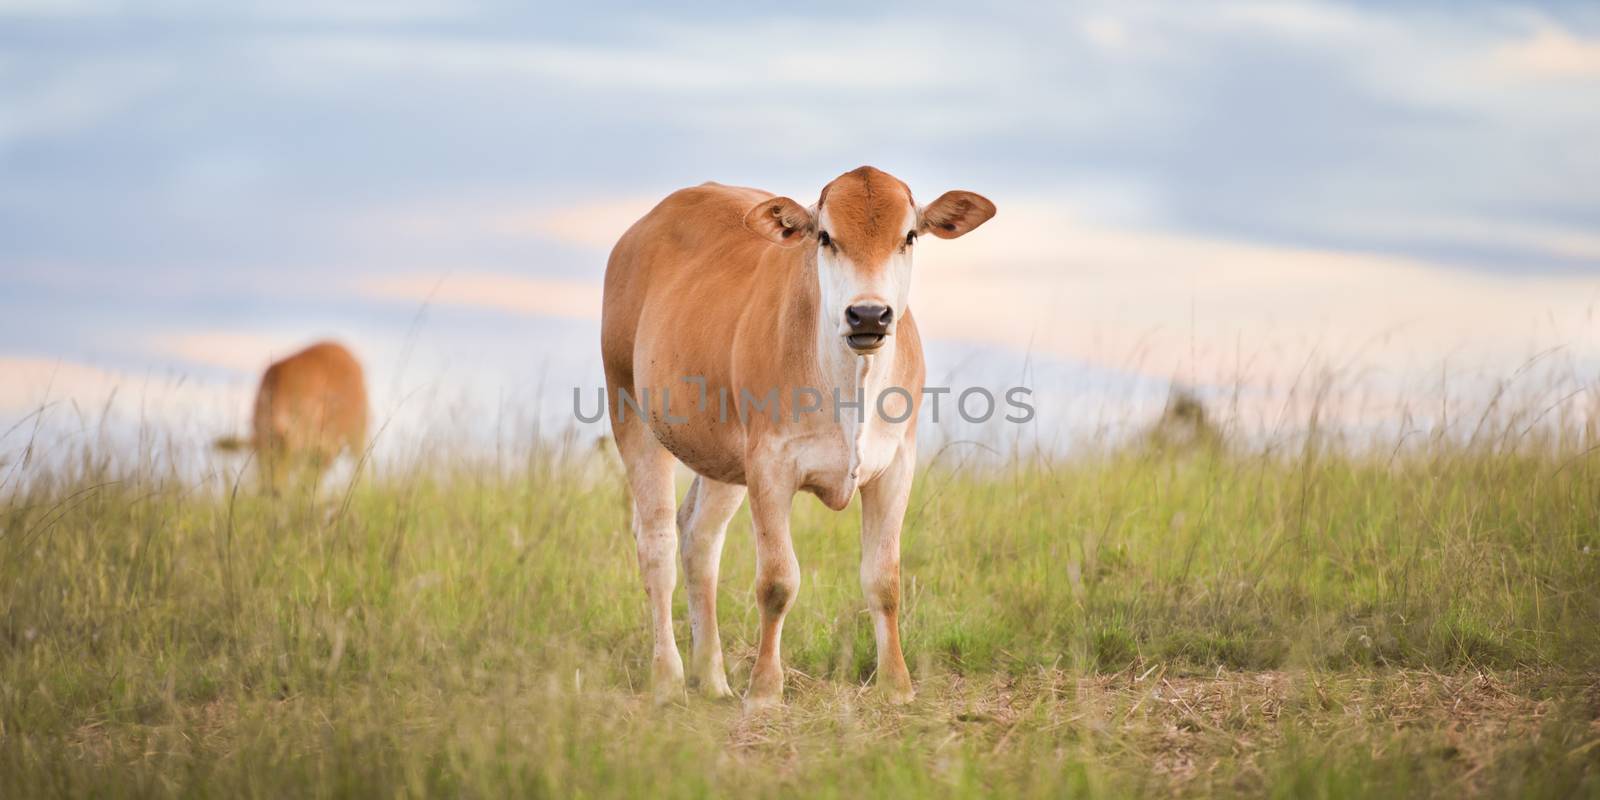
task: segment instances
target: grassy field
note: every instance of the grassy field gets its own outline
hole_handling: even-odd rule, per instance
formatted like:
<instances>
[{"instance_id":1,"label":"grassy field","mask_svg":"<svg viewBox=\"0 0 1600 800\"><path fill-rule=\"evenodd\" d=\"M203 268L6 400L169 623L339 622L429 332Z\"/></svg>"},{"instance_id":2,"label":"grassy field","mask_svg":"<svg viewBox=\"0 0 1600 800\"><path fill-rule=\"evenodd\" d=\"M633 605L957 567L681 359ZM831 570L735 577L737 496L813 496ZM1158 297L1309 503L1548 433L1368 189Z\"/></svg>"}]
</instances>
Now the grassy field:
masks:
<instances>
[{"instance_id":1,"label":"grassy field","mask_svg":"<svg viewBox=\"0 0 1600 800\"><path fill-rule=\"evenodd\" d=\"M888 707L869 688L873 635L856 580L856 512L831 514L807 496L794 503L802 588L786 627L787 707L756 715L691 694L686 705L653 708L646 693L649 645L622 484L609 462L536 451L515 463L377 472L352 489L274 499L175 479L155 467L80 466L14 483L0 500L0 797L85 795L336 796L972 796L977 795L1600 796L1600 459L1578 442L1530 447L1430 443L1384 452L1301 445L1290 452L1109 453L974 471L941 457L920 475L904 541L904 643L919 695L910 707ZM728 536L720 612L734 690L747 682L756 629L748 513L741 510ZM679 586L679 642L689 637Z\"/></svg>"}]
</instances>

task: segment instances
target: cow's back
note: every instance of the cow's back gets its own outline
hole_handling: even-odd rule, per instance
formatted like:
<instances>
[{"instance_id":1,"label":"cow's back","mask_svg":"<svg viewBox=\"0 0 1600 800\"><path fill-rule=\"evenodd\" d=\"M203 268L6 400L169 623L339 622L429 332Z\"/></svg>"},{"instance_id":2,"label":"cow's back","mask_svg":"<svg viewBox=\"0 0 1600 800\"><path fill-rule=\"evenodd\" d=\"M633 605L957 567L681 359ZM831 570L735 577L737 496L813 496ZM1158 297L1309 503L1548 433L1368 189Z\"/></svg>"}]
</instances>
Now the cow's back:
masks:
<instances>
[{"instance_id":1,"label":"cow's back","mask_svg":"<svg viewBox=\"0 0 1600 800\"><path fill-rule=\"evenodd\" d=\"M626 231L612 250L606 271L602 323L602 352L608 374L626 375L630 389L636 339L643 315L693 303L693 296L711 294L720 297L747 291L741 284L768 245L743 226L744 215L758 203L774 195L760 190L709 183L673 192Z\"/></svg>"},{"instance_id":2,"label":"cow's back","mask_svg":"<svg viewBox=\"0 0 1600 800\"><path fill-rule=\"evenodd\" d=\"M254 418L255 438L259 447L292 452L312 452L326 456L336 455L342 449L359 450L365 442L368 406L363 370L353 355L341 345L323 341L273 364L265 371L257 396Z\"/></svg>"},{"instance_id":3,"label":"cow's back","mask_svg":"<svg viewBox=\"0 0 1600 800\"><path fill-rule=\"evenodd\" d=\"M743 483L745 442L742 425L721 423L719 392L736 398L734 356L742 336L761 336L766 327L748 325L750 319L770 319L785 271L781 249L744 227L745 214L772 194L758 190L707 184L673 193L627 231L614 248L607 269L602 327L602 351L614 432L623 413L634 414L621 393L643 405L650 432L674 457L696 472L722 482ZM702 381L712 414L695 407L697 389L690 381ZM672 415L685 421L673 422L661 409L670 392Z\"/></svg>"}]
</instances>

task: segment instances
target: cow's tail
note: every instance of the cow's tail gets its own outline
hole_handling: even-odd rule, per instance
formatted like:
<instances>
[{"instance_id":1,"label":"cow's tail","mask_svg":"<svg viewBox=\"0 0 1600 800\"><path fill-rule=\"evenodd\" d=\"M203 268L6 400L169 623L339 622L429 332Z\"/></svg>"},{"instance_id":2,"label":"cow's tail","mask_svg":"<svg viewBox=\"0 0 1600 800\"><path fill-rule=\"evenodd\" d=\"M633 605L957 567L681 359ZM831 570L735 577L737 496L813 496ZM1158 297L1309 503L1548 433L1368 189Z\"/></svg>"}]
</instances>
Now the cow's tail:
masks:
<instances>
[{"instance_id":1,"label":"cow's tail","mask_svg":"<svg viewBox=\"0 0 1600 800\"><path fill-rule=\"evenodd\" d=\"M235 436L223 436L214 441L214 448L219 451L224 452L236 452L254 448L254 441L248 438Z\"/></svg>"}]
</instances>

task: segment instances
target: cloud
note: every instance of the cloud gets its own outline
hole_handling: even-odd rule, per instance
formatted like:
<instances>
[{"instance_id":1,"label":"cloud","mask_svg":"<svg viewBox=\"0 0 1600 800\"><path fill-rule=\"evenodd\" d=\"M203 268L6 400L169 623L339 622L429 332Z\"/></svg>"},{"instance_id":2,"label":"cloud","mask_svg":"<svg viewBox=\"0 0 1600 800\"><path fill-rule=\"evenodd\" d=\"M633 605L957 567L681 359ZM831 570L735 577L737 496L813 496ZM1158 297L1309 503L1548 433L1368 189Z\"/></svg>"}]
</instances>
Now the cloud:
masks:
<instances>
[{"instance_id":1,"label":"cloud","mask_svg":"<svg viewBox=\"0 0 1600 800\"><path fill-rule=\"evenodd\" d=\"M986 189L1061 190L1092 178L1145 187L1159 221L1237 237L1271 234L1288 241L1336 237L1353 246L1389 244L1432 255L1451 244L1392 237L1367 240L1324 222L1364 210L1383 217L1495 218L1519 225L1573 224L1596 200L1598 109L1582 93L1495 62L1484 54L1548 37L1536 50L1586 50L1592 42L1545 19L1480 9L1464 14L1430 13L1427 8L1234 1L1212 5L1091 3L1066 9L1013 6L978 17L894 15L868 9L842 9L825 18L763 10L732 16L690 10L666 20L642 8L594 31L566 16L508 16L443 27L389 25L363 21L288 26L262 23L259 8L226 15L227 48L204 46L194 23L178 17L160 55L181 68L184 94L139 114L124 136L82 144L96 152L128 153L100 169L107 191L90 198L62 198L56 219L119 191L134 197L163 166L219 154L185 192L200 209L170 209L182 222L214 208L214 198L263 199L262 219L283 219L308 201L372 203L363 187L390 186L389 196L447 198L506 192L636 191L640 185L714 178L759 182L875 161L895 171L998 178ZM134 245L177 240L194 225L159 231L160 218L119 236ZM498 229L539 236L542 199ZM87 40L59 60L86 63L99 48ZM195 104L217 106L218 113L194 117ZM182 175L161 174L162 184L185 186ZM306 237L279 237L311 250Z\"/></svg>"},{"instance_id":2,"label":"cloud","mask_svg":"<svg viewBox=\"0 0 1600 800\"><path fill-rule=\"evenodd\" d=\"M1350 7L1318 2L1262 2L1256 0L1220 4L1211 17L1213 26L1324 44L1330 40L1369 35L1382 26L1379 17ZM1206 23L1193 17L1212 15L1213 9L1189 8L1197 13L1185 20L1203 27Z\"/></svg>"},{"instance_id":3,"label":"cloud","mask_svg":"<svg viewBox=\"0 0 1600 800\"><path fill-rule=\"evenodd\" d=\"M0 118L0 146L25 139L57 136L91 127L157 93L169 85L176 71L168 65L148 59L107 59L78 64L25 80L12 79L0 81L0 103L7 110Z\"/></svg>"},{"instance_id":4,"label":"cloud","mask_svg":"<svg viewBox=\"0 0 1600 800\"><path fill-rule=\"evenodd\" d=\"M598 321L601 307L601 286L597 282L523 277L487 273L450 274L443 277L425 276L375 277L357 282L358 290L367 297L422 303L434 303L491 309L519 314Z\"/></svg>"},{"instance_id":5,"label":"cloud","mask_svg":"<svg viewBox=\"0 0 1600 800\"><path fill-rule=\"evenodd\" d=\"M1494 51L1492 58L1496 64L1509 70L1541 78L1565 78L1600 79L1600 40L1580 37L1554 24L1543 23L1527 38L1500 47Z\"/></svg>"},{"instance_id":6,"label":"cloud","mask_svg":"<svg viewBox=\"0 0 1600 800\"><path fill-rule=\"evenodd\" d=\"M403 79L420 94L445 91L455 103L493 85L498 116L527 114L547 126L577 113L601 139L628 129L648 138L662 131L691 133L712 147L791 158L806 153L837 152L857 145L861 135L942 139L998 131L1046 113L1070 118L1095 106L1028 103L1038 84L1019 79L1051 68L1042 58L1009 44L993 24L958 25L937 18L866 15L840 23L812 16L686 22L648 17L614 25L608 36L594 41L567 39L541 32L518 37L380 31L296 34L260 38L249 47L252 58L276 84L308 93L363 92ZM507 109L497 107L507 96L525 98L532 105Z\"/></svg>"},{"instance_id":7,"label":"cloud","mask_svg":"<svg viewBox=\"0 0 1600 800\"><path fill-rule=\"evenodd\" d=\"M260 0L229 3L225 10L202 0L155 0L133 4L112 0L0 0L0 16L43 18L185 17L218 15L249 18L254 17L277 20L341 22L390 22L435 20L461 17L464 12L476 10L476 4L455 0L347 0L337 3L309 2L305 0Z\"/></svg>"},{"instance_id":8,"label":"cloud","mask_svg":"<svg viewBox=\"0 0 1600 800\"><path fill-rule=\"evenodd\" d=\"M1321 221L1327 232L1357 236L1368 241L1397 245L1423 241L1460 248L1486 249L1497 252L1517 252L1547 259L1600 263L1600 235L1587 230L1556 225L1485 217L1450 217L1421 215L1400 217L1356 211L1341 214L1331 213Z\"/></svg>"},{"instance_id":9,"label":"cloud","mask_svg":"<svg viewBox=\"0 0 1600 800\"><path fill-rule=\"evenodd\" d=\"M412 75L420 77L517 78L552 81L569 88L647 90L681 94L741 91L786 92L800 86L827 87L856 94L901 89L922 89L935 74L945 86L979 86L994 66L970 63L960 70L947 69L938 43L952 44L949 29L915 20L865 21L843 27L810 17L729 24L688 25L658 22L626 29L620 40L590 45L538 39L512 41L416 34L328 34L298 35L273 42L260 53L293 75L361 72Z\"/></svg>"},{"instance_id":10,"label":"cloud","mask_svg":"<svg viewBox=\"0 0 1600 800\"><path fill-rule=\"evenodd\" d=\"M1592 314L1600 307L1600 288L1583 276L1520 278L1462 270L1448 263L1387 254L1278 245L1112 223L1053 200L1010 200L993 221L968 238L920 244L913 305L925 336L990 344L1159 377L1205 382L1243 378L1261 386L1291 382L1313 354L1325 364L1380 369L1396 374L1412 367L1433 368L1449 360L1508 372L1540 348L1566 343L1577 353L1600 358L1600 335L1594 331ZM590 282L553 281L482 274L445 279L435 300L533 314L572 316L575 309L599 309L600 286ZM634 199L577 205L569 214L598 233L590 243L604 245L637 217ZM1568 240L1539 230L1514 232L1538 246L1588 252L1597 242L1575 234ZM420 301L433 287L434 279L414 278L384 285L379 291ZM1441 227L1468 236L1472 226L1441 223ZM1005 314L974 313L1003 307Z\"/></svg>"},{"instance_id":11,"label":"cloud","mask_svg":"<svg viewBox=\"0 0 1600 800\"><path fill-rule=\"evenodd\" d=\"M114 4L97 0L0 0L0 16L33 17L64 17L97 16L108 12Z\"/></svg>"},{"instance_id":12,"label":"cloud","mask_svg":"<svg viewBox=\"0 0 1600 800\"><path fill-rule=\"evenodd\" d=\"M103 403L124 381L124 377L92 366L54 359L0 356L0 411L10 414L29 413L51 402L78 401L90 407Z\"/></svg>"},{"instance_id":13,"label":"cloud","mask_svg":"<svg viewBox=\"0 0 1600 800\"><path fill-rule=\"evenodd\" d=\"M1074 222L1073 210L1045 202L1012 202L987 227L959 241L930 243L920 251L914 306L928 336L952 336L1054 354L1157 375L1209 382L1243 370L1246 379L1263 384L1291 380L1313 352L1324 362L1402 371L1408 367L1435 367L1451 359L1508 371L1541 348L1563 344L1591 357L1600 357L1600 338L1592 326L1600 289L1585 277L1516 278L1463 271L1446 264L1390 255L1289 247L1145 229L1118 228ZM1005 308L1005 314L974 314L984 308Z\"/></svg>"},{"instance_id":14,"label":"cloud","mask_svg":"<svg viewBox=\"0 0 1600 800\"><path fill-rule=\"evenodd\" d=\"M608 251L628 227L651 210L659 200L646 198L624 198L616 200L593 202L537 214L526 219L527 226L553 239L570 245Z\"/></svg>"},{"instance_id":15,"label":"cloud","mask_svg":"<svg viewBox=\"0 0 1600 800\"><path fill-rule=\"evenodd\" d=\"M303 337L219 330L208 331L158 334L147 338L147 348L150 352L175 358L192 364L218 367L246 373L257 373L276 360L293 353L306 345Z\"/></svg>"},{"instance_id":16,"label":"cloud","mask_svg":"<svg viewBox=\"0 0 1600 800\"><path fill-rule=\"evenodd\" d=\"M354 236L375 240L391 240L398 236L413 240L450 241L481 240L488 237L513 240L544 240L584 249L607 252L626 228L651 209L661 198L639 195L567 204L529 201L517 198L501 199L460 200L448 203L408 204L370 210L357 215L348 227Z\"/></svg>"},{"instance_id":17,"label":"cloud","mask_svg":"<svg viewBox=\"0 0 1600 800\"><path fill-rule=\"evenodd\" d=\"M138 426L157 424L170 429L200 430L206 437L233 424L248 407L248 387L200 382L169 373L119 371L83 362L19 355L0 355L0 434L35 412L41 412L45 429L57 433L92 427L111 421ZM0 447L9 448L19 445L15 431L0 442ZM30 420L16 430L32 429Z\"/></svg>"}]
</instances>

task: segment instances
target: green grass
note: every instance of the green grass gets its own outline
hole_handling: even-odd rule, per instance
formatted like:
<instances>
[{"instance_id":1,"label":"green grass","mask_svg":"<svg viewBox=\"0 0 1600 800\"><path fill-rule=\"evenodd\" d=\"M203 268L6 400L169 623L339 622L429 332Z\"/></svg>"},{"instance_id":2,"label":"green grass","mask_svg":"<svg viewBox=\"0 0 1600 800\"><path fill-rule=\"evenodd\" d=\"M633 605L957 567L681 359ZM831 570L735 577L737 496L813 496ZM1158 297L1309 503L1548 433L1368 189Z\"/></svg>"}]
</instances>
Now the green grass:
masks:
<instances>
[{"instance_id":1,"label":"green grass","mask_svg":"<svg viewBox=\"0 0 1600 800\"><path fill-rule=\"evenodd\" d=\"M386 471L344 494L273 499L176 481L153 467L40 470L0 499L0 796L90 795L329 796L980 796L985 795L1600 796L1600 458L1576 444L1520 450L1433 444L1392 456L1309 448L1290 454L1128 452L983 471L923 470L911 506L903 550L905 651L920 695L909 708L886 707L867 687L873 663L872 628L857 586L857 511L833 514L809 497L796 498L794 527L803 585L786 627L787 708L757 716L691 694L685 707L652 708L646 695L649 643L621 481L613 466L575 468L555 454L532 453L522 465ZM735 691L747 682L757 622L748 513L738 514L724 556L720 617ZM679 588L678 641L690 641Z\"/></svg>"}]
</instances>

